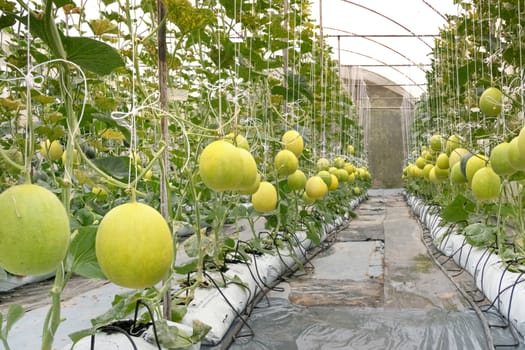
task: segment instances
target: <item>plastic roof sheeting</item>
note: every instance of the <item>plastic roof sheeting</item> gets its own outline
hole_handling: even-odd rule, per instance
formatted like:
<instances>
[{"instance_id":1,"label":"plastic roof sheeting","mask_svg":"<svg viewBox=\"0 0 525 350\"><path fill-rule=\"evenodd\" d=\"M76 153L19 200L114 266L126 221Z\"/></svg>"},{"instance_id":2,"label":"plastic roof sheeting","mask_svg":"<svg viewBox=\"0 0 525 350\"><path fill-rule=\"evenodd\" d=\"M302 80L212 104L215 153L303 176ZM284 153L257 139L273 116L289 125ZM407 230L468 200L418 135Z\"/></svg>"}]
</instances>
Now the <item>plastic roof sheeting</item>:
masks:
<instances>
[{"instance_id":1,"label":"plastic roof sheeting","mask_svg":"<svg viewBox=\"0 0 525 350\"><path fill-rule=\"evenodd\" d=\"M457 14L457 9L452 0L405 0L401 1L383 0L312 0L312 15L322 27L322 31L326 41L333 49L335 59L340 59L342 65L355 65L384 76L405 89L413 96L417 97L427 90L425 73L431 62L431 51L434 44L434 37L445 24L447 14Z\"/></svg>"}]
</instances>

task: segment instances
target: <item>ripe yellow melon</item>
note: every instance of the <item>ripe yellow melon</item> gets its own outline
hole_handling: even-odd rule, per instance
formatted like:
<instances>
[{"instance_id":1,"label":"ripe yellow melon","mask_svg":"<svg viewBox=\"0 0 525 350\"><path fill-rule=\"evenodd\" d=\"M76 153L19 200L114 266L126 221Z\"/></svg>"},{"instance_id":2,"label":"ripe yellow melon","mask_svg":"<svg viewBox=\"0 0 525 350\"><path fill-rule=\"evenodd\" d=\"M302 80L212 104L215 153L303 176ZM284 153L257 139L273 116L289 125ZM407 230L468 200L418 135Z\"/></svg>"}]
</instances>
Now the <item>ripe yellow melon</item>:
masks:
<instances>
[{"instance_id":1,"label":"ripe yellow melon","mask_svg":"<svg viewBox=\"0 0 525 350\"><path fill-rule=\"evenodd\" d=\"M440 152L442 149L442 136L438 134L434 134L436 135L432 135L430 139L430 147L433 151Z\"/></svg>"},{"instance_id":2,"label":"ripe yellow melon","mask_svg":"<svg viewBox=\"0 0 525 350\"><path fill-rule=\"evenodd\" d=\"M0 266L8 272L18 275L40 275L54 271L58 265L65 257L69 243L70 233L69 219L66 210L55 194L43 187L31 184L24 184L11 187L0 194Z\"/></svg>"},{"instance_id":3,"label":"ripe yellow melon","mask_svg":"<svg viewBox=\"0 0 525 350\"><path fill-rule=\"evenodd\" d=\"M298 166L298 160L294 153L286 149L279 151L276 155L274 159L274 165L279 177L284 177L293 174L297 170Z\"/></svg>"},{"instance_id":4,"label":"ripe yellow melon","mask_svg":"<svg viewBox=\"0 0 525 350\"><path fill-rule=\"evenodd\" d=\"M315 200L323 198L328 192L328 186L320 176L311 176L307 181L305 187L307 196L310 198Z\"/></svg>"},{"instance_id":5,"label":"ripe yellow melon","mask_svg":"<svg viewBox=\"0 0 525 350\"><path fill-rule=\"evenodd\" d=\"M118 285L129 288L140 289L154 286L169 274L174 255L172 236L168 225L162 215L155 209L145 204L137 202L130 202L115 207L106 214L100 223L96 238L96 257L103 272L109 280Z\"/></svg>"},{"instance_id":6,"label":"ripe yellow melon","mask_svg":"<svg viewBox=\"0 0 525 350\"><path fill-rule=\"evenodd\" d=\"M247 140L243 135L239 134L236 135L232 132L225 135L224 140L248 151L251 149Z\"/></svg>"},{"instance_id":7,"label":"ripe yellow melon","mask_svg":"<svg viewBox=\"0 0 525 350\"><path fill-rule=\"evenodd\" d=\"M519 139L518 137L514 137L511 141L510 143L509 154L509 161L512 167L517 171L524 171L525 169L525 153L521 154L520 150L518 145Z\"/></svg>"},{"instance_id":8,"label":"ripe yellow melon","mask_svg":"<svg viewBox=\"0 0 525 350\"><path fill-rule=\"evenodd\" d=\"M304 189L307 180L306 175L302 171L298 169L292 174L288 176L287 181L289 187L293 190L300 190Z\"/></svg>"},{"instance_id":9,"label":"ripe yellow melon","mask_svg":"<svg viewBox=\"0 0 525 350\"><path fill-rule=\"evenodd\" d=\"M501 176L508 176L514 174L516 171L511 164L509 156L511 147L510 143L506 142L502 142L493 148L490 154L489 161L491 166L495 173Z\"/></svg>"},{"instance_id":10,"label":"ripe yellow melon","mask_svg":"<svg viewBox=\"0 0 525 350\"><path fill-rule=\"evenodd\" d=\"M318 171L324 170L328 170L330 166L330 162L328 159L324 158L319 158L316 164Z\"/></svg>"},{"instance_id":11,"label":"ripe yellow melon","mask_svg":"<svg viewBox=\"0 0 525 350\"><path fill-rule=\"evenodd\" d=\"M59 140L54 140L51 142L48 140L41 142L41 152L44 157L52 161L55 161L61 158L63 153L63 149L62 145Z\"/></svg>"},{"instance_id":12,"label":"ripe yellow melon","mask_svg":"<svg viewBox=\"0 0 525 350\"><path fill-rule=\"evenodd\" d=\"M265 181L261 181L258 190L252 195L252 199L251 201L254 208L259 212L268 212L272 211L276 208L277 204L277 192L275 188L271 183Z\"/></svg>"},{"instance_id":13,"label":"ripe yellow melon","mask_svg":"<svg viewBox=\"0 0 525 350\"><path fill-rule=\"evenodd\" d=\"M334 191L338 188L339 184L339 182L337 178L334 174L331 174L331 182L329 187L329 191Z\"/></svg>"},{"instance_id":14,"label":"ripe yellow melon","mask_svg":"<svg viewBox=\"0 0 525 350\"><path fill-rule=\"evenodd\" d=\"M449 168L451 168L457 163L461 161L462 157L468 154L469 152L467 149L463 148L457 148L452 151L451 152L449 156Z\"/></svg>"},{"instance_id":15,"label":"ripe yellow melon","mask_svg":"<svg viewBox=\"0 0 525 350\"><path fill-rule=\"evenodd\" d=\"M209 144L202 152L199 159L199 170L200 176L205 185L209 188L216 191L224 191L237 190L243 178L243 174L241 170L243 167L243 161L240 151L232 144L222 140L218 140Z\"/></svg>"},{"instance_id":16,"label":"ripe yellow melon","mask_svg":"<svg viewBox=\"0 0 525 350\"><path fill-rule=\"evenodd\" d=\"M494 200L498 198L500 194L501 188L501 180L499 176L488 166L487 166L480 169L474 174L471 185L472 189L472 192L476 199L484 201Z\"/></svg>"},{"instance_id":17,"label":"ripe yellow melon","mask_svg":"<svg viewBox=\"0 0 525 350\"><path fill-rule=\"evenodd\" d=\"M479 107L482 113L488 116L492 117L497 116L501 113L502 107L502 92L497 88L493 87L489 87L484 91L480 97L479 102Z\"/></svg>"},{"instance_id":18,"label":"ripe yellow melon","mask_svg":"<svg viewBox=\"0 0 525 350\"><path fill-rule=\"evenodd\" d=\"M281 141L285 149L289 150L294 153L296 157L298 157L302 154L304 147L304 142L302 137L297 131L293 130L289 130L282 135Z\"/></svg>"},{"instance_id":19,"label":"ripe yellow melon","mask_svg":"<svg viewBox=\"0 0 525 350\"><path fill-rule=\"evenodd\" d=\"M245 192L254 187L257 180L258 173L257 166L255 160L250 152L243 148L237 147L237 149L241 156L242 160L242 167L240 170L242 177L240 182L238 186L238 190Z\"/></svg>"}]
</instances>

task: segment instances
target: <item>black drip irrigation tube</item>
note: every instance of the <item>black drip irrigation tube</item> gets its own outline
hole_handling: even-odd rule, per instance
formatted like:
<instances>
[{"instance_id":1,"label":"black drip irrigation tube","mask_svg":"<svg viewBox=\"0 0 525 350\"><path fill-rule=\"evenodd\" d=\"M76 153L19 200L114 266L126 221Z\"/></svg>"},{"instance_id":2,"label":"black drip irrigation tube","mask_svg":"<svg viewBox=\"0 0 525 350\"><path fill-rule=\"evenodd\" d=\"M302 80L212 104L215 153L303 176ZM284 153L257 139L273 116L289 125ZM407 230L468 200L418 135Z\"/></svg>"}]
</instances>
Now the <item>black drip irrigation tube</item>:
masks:
<instances>
[{"instance_id":1,"label":"black drip irrigation tube","mask_svg":"<svg viewBox=\"0 0 525 350\"><path fill-rule=\"evenodd\" d=\"M287 270L277 278L270 284L265 283L260 276L257 267L257 260L253 259L257 276L262 286L261 288L256 280L257 285L260 290L251 301L248 302L243 312L237 312L224 294L220 291L220 287L212 280L213 285L218 289L220 294L234 311L237 316L237 318L223 337L220 343L216 345L208 346L216 350L227 350L237 338L253 336L254 334L252 328L248 325L247 320L255 308L263 298L266 298L269 307L270 304L267 295L271 290L281 291L285 290L276 286L290 276L299 270L300 265L296 264L292 266L287 265L282 257L278 247L276 245L279 258ZM303 266L310 263L313 258L333 245L337 241L333 238L341 231L348 228L351 217L328 233L324 240L320 245L309 250L301 249L301 244L297 237L293 234L296 242L300 248L303 259L304 257ZM249 330L248 334L239 335L245 325ZM250 268L248 263L246 263L252 277L255 280L255 277ZM206 345L201 345L202 348L206 348Z\"/></svg>"},{"instance_id":2,"label":"black drip irrigation tube","mask_svg":"<svg viewBox=\"0 0 525 350\"><path fill-rule=\"evenodd\" d=\"M488 350L489 349L495 349L493 337L490 328L490 326L485 316L482 311L474 300L470 296L454 279L449 273L449 272L438 260L433 252L432 248L425 239L421 239L423 243L427 249L431 254L429 254L431 258L434 263L444 274L451 282L462 296L469 304L475 312L481 323L485 337ZM430 235L428 229L424 228L423 232L425 236L426 235ZM439 254L445 256L445 255L440 253L436 248ZM448 258L447 261L451 261Z\"/></svg>"},{"instance_id":3,"label":"black drip irrigation tube","mask_svg":"<svg viewBox=\"0 0 525 350\"><path fill-rule=\"evenodd\" d=\"M486 304L487 299L477 287L475 282L480 276L482 286L485 276L485 272L488 261L490 257L490 249L486 248L476 263L475 273L472 277L474 286L472 290L467 291L454 279L466 271L454 262L453 257L459 253L460 261L463 248L468 244L465 237L460 248L449 255L443 254L433 243L433 239L429 229L423 225L422 220L418 220L423 230L422 241L429 252L432 259L435 264L447 277L466 301L467 301L475 312L481 323L485 337L487 348L492 349L514 348L520 346L520 342L518 332L510 321L510 311L516 286L521 283L525 282L522 278L525 272L521 272L512 285L502 288L503 277L510 268L512 264L508 264L500 278L497 295L492 302ZM508 329L510 334L513 338L513 342L508 344L495 344L491 328ZM500 312L496 306L504 292L510 289L511 295L506 317ZM486 315L490 314L499 318L503 323L490 323L487 319ZM449 225L446 232L445 240L448 240L453 230L453 225ZM471 258L471 252L473 247L471 246L466 257L467 261ZM444 265L450 262L455 267L449 268ZM451 274L451 272L457 272L459 267L460 273ZM475 298L476 293L482 297ZM441 256L445 258L440 260Z\"/></svg>"},{"instance_id":4,"label":"black drip irrigation tube","mask_svg":"<svg viewBox=\"0 0 525 350\"><path fill-rule=\"evenodd\" d=\"M123 334L129 341L134 350L139 350L134 342L133 337L137 337L143 334L150 325L152 325L155 344L159 350L162 350L159 340L153 313L149 305L141 300L137 300L135 308L133 321L117 321L110 324L101 326L97 328L95 333L91 335L90 344L90 350L95 350L96 340L95 341L96 332L102 332L107 334L116 333ZM138 323L138 313L140 305L143 305L147 310L152 321L145 324Z\"/></svg>"}]
</instances>

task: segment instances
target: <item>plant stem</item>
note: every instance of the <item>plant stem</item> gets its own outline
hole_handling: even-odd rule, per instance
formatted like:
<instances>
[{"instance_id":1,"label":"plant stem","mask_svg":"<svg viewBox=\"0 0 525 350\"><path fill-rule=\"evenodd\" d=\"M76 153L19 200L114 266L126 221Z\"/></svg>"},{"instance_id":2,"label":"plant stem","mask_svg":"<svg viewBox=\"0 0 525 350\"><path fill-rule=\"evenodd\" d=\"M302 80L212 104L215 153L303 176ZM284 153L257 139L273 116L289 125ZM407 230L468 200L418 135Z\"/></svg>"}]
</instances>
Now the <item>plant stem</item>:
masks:
<instances>
[{"instance_id":1,"label":"plant stem","mask_svg":"<svg viewBox=\"0 0 525 350\"><path fill-rule=\"evenodd\" d=\"M8 165L13 167L21 171L25 170L25 166L22 165L17 163L10 158L5 150L1 147L0 148L0 155L5 161Z\"/></svg>"},{"instance_id":2,"label":"plant stem","mask_svg":"<svg viewBox=\"0 0 525 350\"><path fill-rule=\"evenodd\" d=\"M8 340L2 337L1 340L5 350L10 350L10 347L7 341Z\"/></svg>"},{"instance_id":3,"label":"plant stem","mask_svg":"<svg viewBox=\"0 0 525 350\"><path fill-rule=\"evenodd\" d=\"M72 187L71 175L73 170L73 163L74 133L77 129L77 119L73 107L73 99L71 93L71 79L68 68L66 64L60 64L59 70L60 86L63 97L68 125L69 130L66 151L65 177L62 192L62 201L69 217L71 215L70 206L70 195ZM67 280L64 276L65 259L57 268L55 276L54 285L50 292L52 300L52 303L43 325L42 346L42 350L51 350L55 334L61 319L61 295ZM53 0L46 0L45 5L45 9L44 22L50 38L49 43L50 49L55 56L64 60L67 56L65 51L52 14L53 4ZM31 119L30 112L27 119Z\"/></svg>"},{"instance_id":4,"label":"plant stem","mask_svg":"<svg viewBox=\"0 0 525 350\"><path fill-rule=\"evenodd\" d=\"M195 231L199 253L197 265L196 270L196 278L197 284L198 286L203 279L203 267L204 255L202 250L201 229L201 224L200 211L199 204L200 194L197 194L194 181L194 175L190 173L190 185L193 198L193 202L195 207L195 214L196 220L195 227L196 231Z\"/></svg>"},{"instance_id":5,"label":"plant stem","mask_svg":"<svg viewBox=\"0 0 525 350\"><path fill-rule=\"evenodd\" d=\"M64 268L62 262L58 267L56 273L53 287L50 292L52 300L52 304L45 318L42 339L42 350L51 350L55 334L58 327L60 323L61 313L61 296L66 280L64 277Z\"/></svg>"}]
</instances>

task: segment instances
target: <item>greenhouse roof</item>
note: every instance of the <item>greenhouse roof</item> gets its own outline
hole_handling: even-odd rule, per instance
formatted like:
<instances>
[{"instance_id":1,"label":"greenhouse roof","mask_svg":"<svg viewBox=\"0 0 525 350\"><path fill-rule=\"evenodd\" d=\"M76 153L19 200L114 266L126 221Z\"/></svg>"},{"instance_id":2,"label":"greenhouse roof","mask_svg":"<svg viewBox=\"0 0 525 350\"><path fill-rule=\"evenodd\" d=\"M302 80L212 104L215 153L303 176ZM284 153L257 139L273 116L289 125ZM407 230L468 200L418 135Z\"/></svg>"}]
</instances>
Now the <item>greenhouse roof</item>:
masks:
<instances>
[{"instance_id":1,"label":"greenhouse roof","mask_svg":"<svg viewBox=\"0 0 525 350\"><path fill-rule=\"evenodd\" d=\"M339 59L342 65L360 66L365 69L380 74L393 81L414 96L419 96L426 91L426 82L425 73L429 68L434 40L440 29L446 22L446 15L457 14L457 9L452 0L405 0L401 1L381 0L370 1L364 0L312 0L312 15L320 26L327 43L333 48L334 59Z\"/></svg>"}]
</instances>

